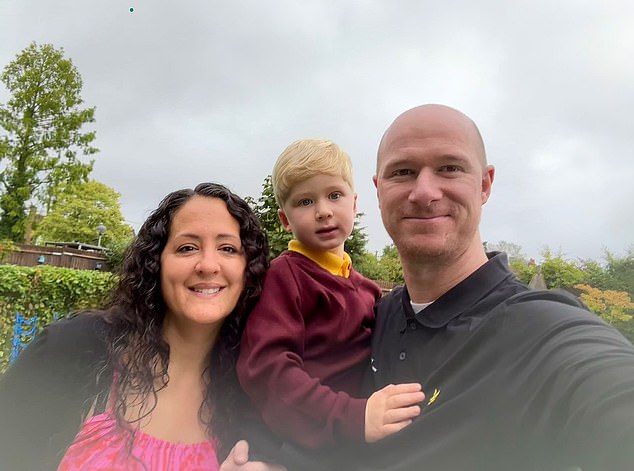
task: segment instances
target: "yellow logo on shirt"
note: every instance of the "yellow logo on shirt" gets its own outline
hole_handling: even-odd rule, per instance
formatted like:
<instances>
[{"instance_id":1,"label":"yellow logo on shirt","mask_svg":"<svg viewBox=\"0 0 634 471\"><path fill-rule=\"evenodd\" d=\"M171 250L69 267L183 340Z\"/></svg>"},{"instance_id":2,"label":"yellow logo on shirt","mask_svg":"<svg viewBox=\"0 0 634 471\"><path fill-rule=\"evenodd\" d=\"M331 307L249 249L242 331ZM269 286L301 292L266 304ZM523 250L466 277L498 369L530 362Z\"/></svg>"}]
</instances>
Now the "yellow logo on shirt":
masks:
<instances>
[{"instance_id":1,"label":"yellow logo on shirt","mask_svg":"<svg viewBox=\"0 0 634 471\"><path fill-rule=\"evenodd\" d=\"M440 390L438 389L434 389L434 392L430 399L428 400L427 405L429 405L433 404L436 400L440 393Z\"/></svg>"}]
</instances>

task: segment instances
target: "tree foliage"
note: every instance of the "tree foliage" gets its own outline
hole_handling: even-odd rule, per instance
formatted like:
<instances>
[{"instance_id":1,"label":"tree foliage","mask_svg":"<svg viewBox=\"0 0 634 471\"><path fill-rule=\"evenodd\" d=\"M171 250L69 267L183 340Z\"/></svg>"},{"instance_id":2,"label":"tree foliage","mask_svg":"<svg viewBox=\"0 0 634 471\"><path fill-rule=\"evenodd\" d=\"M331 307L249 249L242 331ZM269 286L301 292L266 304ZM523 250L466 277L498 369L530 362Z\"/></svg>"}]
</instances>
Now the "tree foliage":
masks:
<instances>
[{"instance_id":1,"label":"tree foliage","mask_svg":"<svg viewBox=\"0 0 634 471\"><path fill-rule=\"evenodd\" d=\"M608 290L601 290L585 284L580 284L575 287L581 291L580 298L589 309L596 313L604 320L608 323L614 325L631 321L634 317L634 303L627 292Z\"/></svg>"},{"instance_id":2,"label":"tree foliage","mask_svg":"<svg viewBox=\"0 0 634 471\"><path fill-rule=\"evenodd\" d=\"M98 151L91 144L95 137L95 132L81 132L84 124L93 122L95 108L81 108L83 101L81 97L82 81L79 73L70 60L64 58L63 49L57 49L49 44L39 45L32 43L4 68L1 79L12 96L6 104L0 104L0 126L4 131L0 139L0 163L4 164L0 176L0 209L2 213L0 221L0 237L19 242L23 241L27 228L27 206L38 203L48 210L54 198L66 184L85 181L92 169L93 161L80 161L80 155L88 156Z\"/></svg>"},{"instance_id":3,"label":"tree foliage","mask_svg":"<svg viewBox=\"0 0 634 471\"><path fill-rule=\"evenodd\" d=\"M246 197L245 199L251 206L261 222L267 234L269 240L270 254L271 258L274 258L287 249L288 243L293 237L291 233L285 230L279 219L278 212L279 207L275 199L272 184L271 177L269 174L265 179L262 185L262 193L256 201L253 197ZM366 253L367 239L364 228L360 226L360 219L364 214L359 212L355 221L353 230L350 236L345 243L345 250L350 256L355 267L361 263Z\"/></svg>"},{"instance_id":4,"label":"tree foliage","mask_svg":"<svg viewBox=\"0 0 634 471\"><path fill-rule=\"evenodd\" d=\"M485 250L490 251L498 251L506 253L510 262L517 261L522 261L527 260L520 245L502 240L496 243L485 243Z\"/></svg>"},{"instance_id":5,"label":"tree foliage","mask_svg":"<svg viewBox=\"0 0 634 471\"><path fill-rule=\"evenodd\" d=\"M48 241L79 242L96 245L99 237L97 228L102 224L106 228L101 239L100 244L105 247L115 249L121 245L127 246L134 234L131 226L125 222L120 209L119 193L110 187L94 180L83 183L76 183L68 186L56 199L51 210L42 220L34 232L39 242Z\"/></svg>"},{"instance_id":6,"label":"tree foliage","mask_svg":"<svg viewBox=\"0 0 634 471\"><path fill-rule=\"evenodd\" d=\"M271 258L274 258L287 249L289 241L293 239L292 234L285 230L279 219L278 212L279 207L275 199L272 184L271 177L269 174L265 179L262 185L262 192L260 196L257 200L250 196L245 198L252 208L258 217L268 237L270 253Z\"/></svg>"},{"instance_id":7,"label":"tree foliage","mask_svg":"<svg viewBox=\"0 0 634 471\"><path fill-rule=\"evenodd\" d=\"M577 285L585 282L586 275L583 271L575 262L567 260L561 255L553 255L548 249L543 252L544 259L541 264L541 272L548 288L554 288L569 289L573 288Z\"/></svg>"},{"instance_id":8,"label":"tree foliage","mask_svg":"<svg viewBox=\"0 0 634 471\"><path fill-rule=\"evenodd\" d=\"M38 317L38 331L40 331L57 317L63 317L72 311L102 307L118 278L113 273L90 270L77 270L52 266L24 267L9 265L0 265L0 374L5 370L8 364L16 312L28 318Z\"/></svg>"},{"instance_id":9,"label":"tree foliage","mask_svg":"<svg viewBox=\"0 0 634 471\"><path fill-rule=\"evenodd\" d=\"M606 253L607 263L606 271L609 279L609 288L614 290L627 292L630 296L634 298L634 248L633 246L624 257L618 257L608 252Z\"/></svg>"},{"instance_id":10,"label":"tree foliage","mask_svg":"<svg viewBox=\"0 0 634 471\"><path fill-rule=\"evenodd\" d=\"M358 271L368 278L379 281L386 281L403 284L404 280L402 267L398 253L394 245L388 245L383 248L382 254L380 256L370 253L366 253L362 259L358 268Z\"/></svg>"}]
</instances>

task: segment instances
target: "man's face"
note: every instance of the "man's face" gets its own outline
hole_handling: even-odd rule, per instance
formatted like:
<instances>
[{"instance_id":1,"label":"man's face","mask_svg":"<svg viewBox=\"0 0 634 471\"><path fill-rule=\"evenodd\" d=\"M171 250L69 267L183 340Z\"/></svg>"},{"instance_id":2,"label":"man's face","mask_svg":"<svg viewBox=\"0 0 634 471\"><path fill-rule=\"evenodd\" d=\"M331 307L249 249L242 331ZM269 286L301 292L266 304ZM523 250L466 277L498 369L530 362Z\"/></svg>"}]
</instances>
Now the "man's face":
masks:
<instances>
[{"instance_id":1,"label":"man's face","mask_svg":"<svg viewBox=\"0 0 634 471\"><path fill-rule=\"evenodd\" d=\"M377 167L377 174L374 179L384 225L402 257L423 261L434 259L438 261L456 258L473 251L482 250L478 229L482 206L488 199L494 174L493 167L485 165L483 147L473 124L462 114L449 108L434 106L427 106L413 109L399 117L387 131L380 146Z\"/></svg>"}]
</instances>

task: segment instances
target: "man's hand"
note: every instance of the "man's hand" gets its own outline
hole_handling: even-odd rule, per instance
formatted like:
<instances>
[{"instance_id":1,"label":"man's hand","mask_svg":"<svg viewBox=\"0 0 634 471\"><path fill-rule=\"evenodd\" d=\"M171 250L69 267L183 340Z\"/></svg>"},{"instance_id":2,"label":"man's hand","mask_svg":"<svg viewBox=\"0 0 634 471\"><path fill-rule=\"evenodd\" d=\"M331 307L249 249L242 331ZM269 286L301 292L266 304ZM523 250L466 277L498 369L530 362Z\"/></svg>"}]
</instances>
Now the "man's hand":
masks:
<instances>
[{"instance_id":1,"label":"man's hand","mask_svg":"<svg viewBox=\"0 0 634 471\"><path fill-rule=\"evenodd\" d=\"M419 383L407 383L395 385L391 384L372 394L366 403L365 418L365 440L369 443L375 442L401 430L411 424L413 419L419 415L421 410L419 404L426 398Z\"/></svg>"},{"instance_id":2,"label":"man's hand","mask_svg":"<svg viewBox=\"0 0 634 471\"><path fill-rule=\"evenodd\" d=\"M251 462L248 456L248 443L244 440L239 440L234 446L225 460L220 467L220 471L286 471L286 467L257 461Z\"/></svg>"}]
</instances>

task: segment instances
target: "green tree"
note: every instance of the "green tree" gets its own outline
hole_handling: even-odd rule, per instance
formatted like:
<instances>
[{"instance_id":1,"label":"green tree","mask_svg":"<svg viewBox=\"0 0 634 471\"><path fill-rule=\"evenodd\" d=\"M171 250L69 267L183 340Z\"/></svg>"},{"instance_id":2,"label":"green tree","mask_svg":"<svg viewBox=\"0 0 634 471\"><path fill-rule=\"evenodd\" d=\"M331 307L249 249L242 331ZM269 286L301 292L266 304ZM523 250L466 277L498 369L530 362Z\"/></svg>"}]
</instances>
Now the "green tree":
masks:
<instances>
[{"instance_id":1,"label":"green tree","mask_svg":"<svg viewBox=\"0 0 634 471\"><path fill-rule=\"evenodd\" d=\"M609 279L609 289L627 292L630 296L634 298L634 247L632 247L624 257L618 257L608 252L606 253L607 263L606 272Z\"/></svg>"},{"instance_id":2,"label":"green tree","mask_svg":"<svg viewBox=\"0 0 634 471\"><path fill-rule=\"evenodd\" d=\"M541 265L541 271L547 286L550 289L554 288L569 289L573 289L576 285L581 284L585 281L586 276L582 269L575 263L564 259L562 255L553 255L547 248L543 254L544 259Z\"/></svg>"},{"instance_id":3,"label":"green tree","mask_svg":"<svg viewBox=\"0 0 634 471\"><path fill-rule=\"evenodd\" d=\"M518 260L526 260L526 257L523 252L522 247L518 244L513 243L502 240L496 243L489 243L485 242L485 251L498 251L506 253L510 262Z\"/></svg>"},{"instance_id":4,"label":"green tree","mask_svg":"<svg viewBox=\"0 0 634 471\"><path fill-rule=\"evenodd\" d=\"M514 259L509 261L509 266L513 272L522 283L528 285L537 272L537 267L533 260L528 262L526 260L518 259Z\"/></svg>"},{"instance_id":5,"label":"green tree","mask_svg":"<svg viewBox=\"0 0 634 471\"><path fill-rule=\"evenodd\" d=\"M56 197L50 212L44 217L36 229L35 234L38 241L50 241L81 242L95 245L98 241L99 237L97 228L101 225L106 227L100 242L102 246L120 251L127 245L133 236L133 228L125 222L120 209L119 193L110 187L94 180L83 183L77 183L66 187L65 191Z\"/></svg>"},{"instance_id":6,"label":"green tree","mask_svg":"<svg viewBox=\"0 0 634 471\"><path fill-rule=\"evenodd\" d=\"M275 199L270 175L265 178L262 187L262 192L259 198L256 200L250 196L245 199L251 206L258 217L268 237L271 258L274 258L287 249L288 243L292 238L292 234L285 230L278 217L278 211L279 207Z\"/></svg>"},{"instance_id":7,"label":"green tree","mask_svg":"<svg viewBox=\"0 0 634 471\"><path fill-rule=\"evenodd\" d=\"M381 257L378 259L382 268L382 276L381 280L386 281L390 281L398 283L404 283L403 271L398 252L395 246L392 244L384 247Z\"/></svg>"},{"instance_id":8,"label":"green tree","mask_svg":"<svg viewBox=\"0 0 634 471\"><path fill-rule=\"evenodd\" d=\"M357 213L354 223L354 226L351 234L344 244L344 249L350 256L355 269L361 264L367 251L367 246L368 238L365 232L365 227L360 227L360 220L364 215L364 213Z\"/></svg>"},{"instance_id":9,"label":"green tree","mask_svg":"<svg viewBox=\"0 0 634 471\"><path fill-rule=\"evenodd\" d=\"M274 258L287 249L288 243L293 237L291 233L285 230L278 216L278 211L279 207L275 199L270 175L265 178L262 187L262 193L256 201L253 197L246 197L245 199L250 205L260 220L267 234L269 240L270 254L271 258ZM364 213L359 213L356 218L353 230L350 236L345 243L345 250L350 256L355 267L361 263L366 252L367 240L367 236L364 231L365 228L360 227L360 219Z\"/></svg>"},{"instance_id":10,"label":"green tree","mask_svg":"<svg viewBox=\"0 0 634 471\"><path fill-rule=\"evenodd\" d=\"M69 183L85 181L92 169L93 160L82 162L78 154L88 156L98 151L91 144L95 137L95 132L82 132L83 124L94 122L95 108L81 108L83 101L80 94L82 86L80 74L70 60L64 58L63 49L57 49L49 44L39 45L32 43L4 68L1 79L12 96L6 104L0 104L0 126L4 131L0 139L0 163L4 164L0 175L0 209L2 213L0 221L0 237L21 242L27 230L27 206L39 202L47 212L61 187Z\"/></svg>"}]
</instances>

